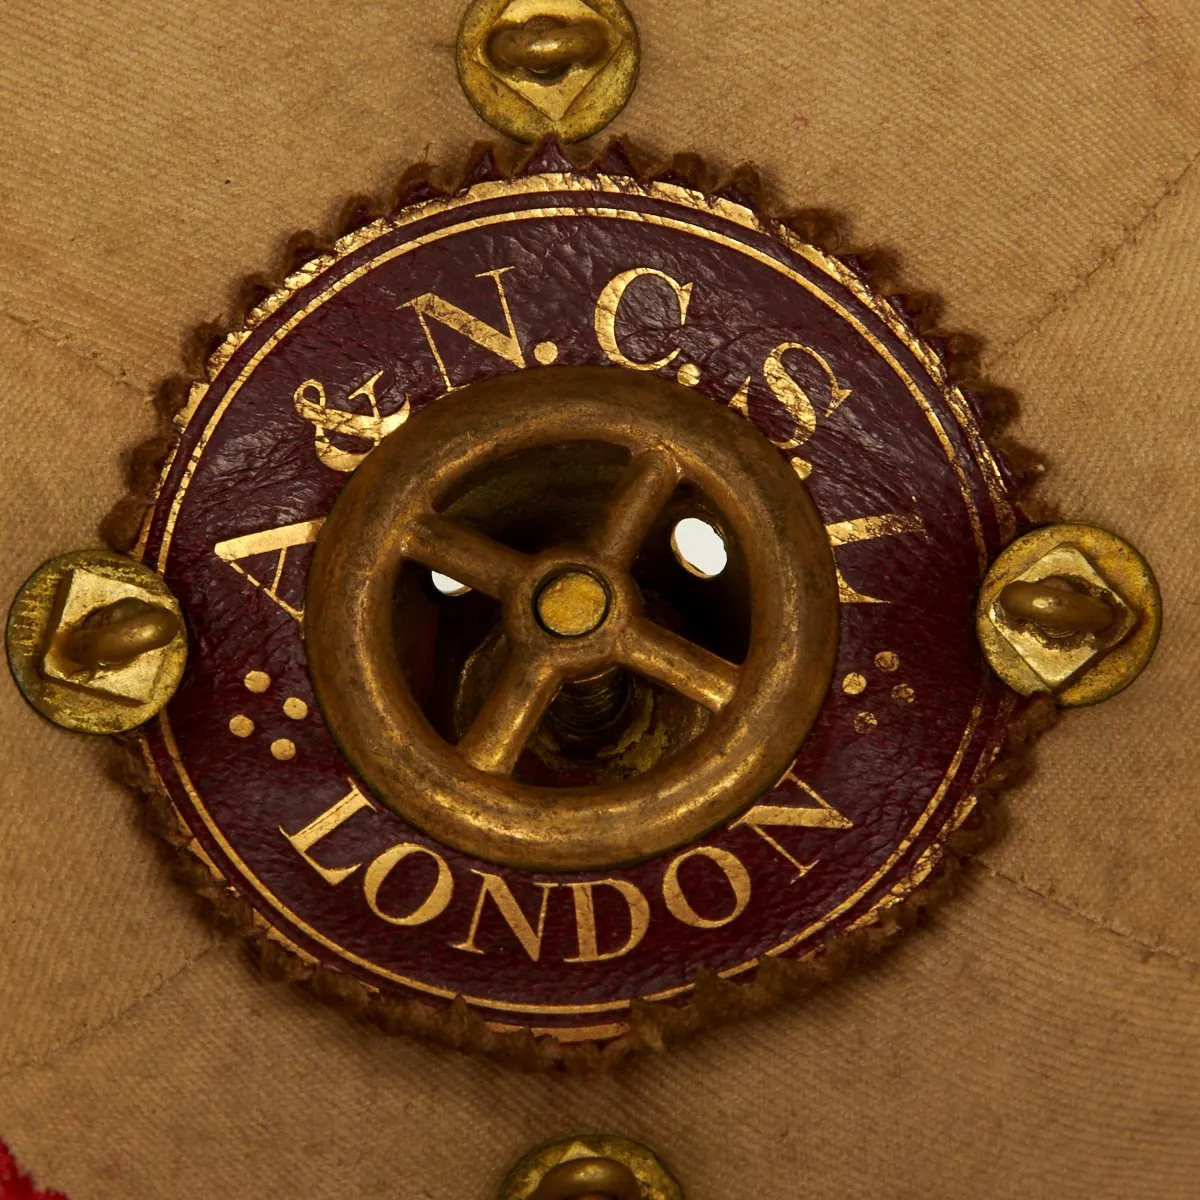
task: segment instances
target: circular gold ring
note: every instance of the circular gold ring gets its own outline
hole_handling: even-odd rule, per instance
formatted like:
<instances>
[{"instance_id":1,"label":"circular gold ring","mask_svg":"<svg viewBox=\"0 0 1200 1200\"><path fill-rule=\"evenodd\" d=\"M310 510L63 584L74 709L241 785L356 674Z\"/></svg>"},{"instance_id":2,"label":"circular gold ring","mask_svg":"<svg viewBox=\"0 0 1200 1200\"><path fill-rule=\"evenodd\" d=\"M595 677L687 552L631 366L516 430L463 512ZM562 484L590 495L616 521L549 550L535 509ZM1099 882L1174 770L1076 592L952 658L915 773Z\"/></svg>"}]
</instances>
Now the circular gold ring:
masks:
<instances>
[{"instance_id":1,"label":"circular gold ring","mask_svg":"<svg viewBox=\"0 0 1200 1200\"><path fill-rule=\"evenodd\" d=\"M456 58L461 87L481 118L493 127L521 142L532 143L550 133L569 143L593 136L610 123L628 102L636 83L641 58L636 26L623 0L548 0L518 6L507 0L472 0L464 14L457 39Z\"/></svg>"},{"instance_id":2,"label":"circular gold ring","mask_svg":"<svg viewBox=\"0 0 1200 1200\"><path fill-rule=\"evenodd\" d=\"M102 548L63 554L41 565L21 588L10 610L6 638L10 669L25 699L43 716L63 728L94 734L121 734L147 722L167 705L179 684L187 664L188 644L180 606L159 573L133 559Z\"/></svg>"},{"instance_id":3,"label":"circular gold ring","mask_svg":"<svg viewBox=\"0 0 1200 1200\"><path fill-rule=\"evenodd\" d=\"M1128 687L1148 665L1156 648L1162 624L1162 602L1155 577L1148 563L1132 545L1106 529L1082 523L1060 523L1031 530L1006 547L991 566L982 585L977 604L977 632L990 666L1008 686L1023 695L1048 692L1061 707L1080 707L1102 702ZM1006 589L1040 584L1045 581L1073 588L1065 594L1078 602L1091 618L1097 608L1106 618L1063 631L1027 618L1032 615L1004 603Z\"/></svg>"},{"instance_id":4,"label":"circular gold ring","mask_svg":"<svg viewBox=\"0 0 1200 1200\"><path fill-rule=\"evenodd\" d=\"M837 646L837 588L831 548L819 515L790 465L749 422L703 395L655 376L608 368L551 367L504 375L437 400L376 449L346 485L320 535L310 576L305 622L310 668L318 700L336 740L367 784L395 810L436 839L483 858L529 869L588 869L639 860L693 840L738 812L780 779L812 724L828 688ZM702 713L689 739L639 775L585 786L546 787L522 778L521 756L560 691L616 669L685 698ZM679 632L654 607L637 573L648 544L668 541L662 515L687 496L710 513L730 547L731 574L725 588L746 610L745 644L729 658ZM422 590L429 571L440 572L500 606L491 652L497 664L466 728L455 734L437 725L438 680L425 668L434 640L453 623ZM528 540L528 528L545 529L550 504L562 504L561 537ZM552 617L569 635L547 627L546 587L567 579ZM544 480L533 500L520 480Z\"/></svg>"}]
</instances>

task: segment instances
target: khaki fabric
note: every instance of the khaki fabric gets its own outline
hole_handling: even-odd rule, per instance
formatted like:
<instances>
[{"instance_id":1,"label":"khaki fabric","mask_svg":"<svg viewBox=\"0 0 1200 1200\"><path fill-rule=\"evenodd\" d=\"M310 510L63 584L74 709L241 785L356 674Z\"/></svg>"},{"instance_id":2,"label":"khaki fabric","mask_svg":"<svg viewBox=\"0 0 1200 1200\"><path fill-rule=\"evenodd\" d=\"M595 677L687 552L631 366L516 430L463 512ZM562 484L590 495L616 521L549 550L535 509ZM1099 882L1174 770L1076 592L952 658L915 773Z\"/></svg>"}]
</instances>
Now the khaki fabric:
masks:
<instances>
[{"instance_id":1,"label":"khaki fabric","mask_svg":"<svg viewBox=\"0 0 1200 1200\"><path fill-rule=\"evenodd\" d=\"M907 286L945 297L946 325L982 335L989 374L1024 398L1017 434L1051 463L1043 500L1129 535L1159 571L1167 620L1159 657L1132 690L1095 711L1069 714L1038 750L1035 778L1005 799L1009 831L970 868L961 894L880 961L807 1001L708 1035L596 1081L528 1076L406 1039L389 1039L247 969L237 946L208 929L137 818L132 797L104 777L105 747L49 728L0 682L0 1136L41 1183L78 1200L318 1197L484 1200L529 1144L584 1128L643 1138L672 1162L693 1200L1200 1196L1200 843L1195 756L1200 734L1196 391L1200 374L1200 11L1192 0L907 0L632 0L646 49L640 88L615 127L652 153L694 150L717 164L757 163L777 203L845 211L859 243L896 251ZM179 369L184 331L229 309L239 277L277 269L284 240L299 228L327 229L350 194L384 194L413 161L457 162L486 131L459 93L450 55L460 6L440 0L301 0L259 6L228 0L23 0L0 11L0 598L49 554L98 542L97 521L123 491L118 456L154 428L149 398L158 379Z\"/></svg>"}]
</instances>

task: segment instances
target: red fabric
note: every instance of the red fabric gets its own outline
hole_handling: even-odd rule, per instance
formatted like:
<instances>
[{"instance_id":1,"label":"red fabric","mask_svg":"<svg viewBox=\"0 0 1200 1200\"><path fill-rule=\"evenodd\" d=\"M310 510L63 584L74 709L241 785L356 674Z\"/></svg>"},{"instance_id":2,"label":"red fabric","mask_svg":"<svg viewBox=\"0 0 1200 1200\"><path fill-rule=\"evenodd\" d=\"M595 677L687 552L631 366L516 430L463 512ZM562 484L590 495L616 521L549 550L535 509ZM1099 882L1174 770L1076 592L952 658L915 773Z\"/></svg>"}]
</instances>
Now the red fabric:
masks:
<instances>
[{"instance_id":1,"label":"red fabric","mask_svg":"<svg viewBox=\"0 0 1200 1200\"><path fill-rule=\"evenodd\" d=\"M65 1196L56 1191L38 1191L29 1176L22 1172L6 1146L0 1141L0 1200L66 1200Z\"/></svg>"}]
</instances>

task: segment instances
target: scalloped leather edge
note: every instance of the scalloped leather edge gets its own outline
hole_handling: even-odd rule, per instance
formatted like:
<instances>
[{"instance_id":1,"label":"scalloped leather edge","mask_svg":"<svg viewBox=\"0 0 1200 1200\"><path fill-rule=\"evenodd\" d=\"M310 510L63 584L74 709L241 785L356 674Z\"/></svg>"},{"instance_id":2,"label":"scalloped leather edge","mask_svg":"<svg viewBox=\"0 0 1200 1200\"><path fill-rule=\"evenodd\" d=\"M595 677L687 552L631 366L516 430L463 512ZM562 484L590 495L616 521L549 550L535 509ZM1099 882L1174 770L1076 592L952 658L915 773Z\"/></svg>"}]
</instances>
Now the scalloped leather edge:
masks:
<instances>
[{"instance_id":1,"label":"scalloped leather edge","mask_svg":"<svg viewBox=\"0 0 1200 1200\"><path fill-rule=\"evenodd\" d=\"M166 846L175 874L200 897L217 928L242 937L251 960L266 979L288 981L391 1034L412 1034L458 1050L480 1053L517 1069L594 1072L609 1069L634 1052L662 1050L711 1026L754 1014L832 981L877 954L955 890L966 860L997 836L1002 819L995 797L1029 775L1034 742L1057 720L1057 708L1048 696L1020 702L1014 696L1005 746L973 790L957 827L924 857L923 875L897 890L892 905L872 912L870 924L844 932L807 959L764 957L746 981L732 982L702 969L686 1005L633 1001L626 1033L607 1041L565 1042L551 1035L495 1029L459 997L445 1008L385 995L337 967L316 961L295 947L235 891L187 829L171 801L145 770L140 738L120 736L110 775L140 795L148 825ZM400 209L450 197L475 184L554 172L597 174L675 185L742 205L838 262L891 307L910 334L932 354L942 374L982 412L984 439L1008 463L1023 516L1039 524L1058 518L1054 510L1028 496L1046 469L1040 458L1005 433L1019 409L1014 392L990 383L980 372L980 339L941 326L942 303L935 295L902 291L898 257L884 248L854 246L845 214L823 209L802 209L774 216L765 210L761 177L749 163L722 174L696 155L680 154L665 163L649 164L622 139L614 139L597 155L576 162L553 136L528 150L478 143L460 171L450 172L423 161L402 174L389 201L353 196L323 235L306 230L287 239L274 271L243 278L233 313L226 322L199 324L184 341L185 373L162 380L153 398L161 430L125 455L128 490L100 527L106 544L120 552L133 552L156 497L163 468L179 435L176 423L195 387L206 387L276 295L301 285L326 264L341 242Z\"/></svg>"}]
</instances>

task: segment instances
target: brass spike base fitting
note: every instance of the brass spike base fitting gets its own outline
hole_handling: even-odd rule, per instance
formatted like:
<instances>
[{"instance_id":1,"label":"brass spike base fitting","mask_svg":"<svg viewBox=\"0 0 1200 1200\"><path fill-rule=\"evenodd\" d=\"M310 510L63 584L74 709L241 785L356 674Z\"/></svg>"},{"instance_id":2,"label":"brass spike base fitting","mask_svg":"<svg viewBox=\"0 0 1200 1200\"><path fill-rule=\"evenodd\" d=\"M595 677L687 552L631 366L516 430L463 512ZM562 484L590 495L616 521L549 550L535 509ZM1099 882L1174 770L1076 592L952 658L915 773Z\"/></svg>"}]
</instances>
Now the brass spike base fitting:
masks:
<instances>
[{"instance_id":1,"label":"brass spike base fitting","mask_svg":"<svg viewBox=\"0 0 1200 1200\"><path fill-rule=\"evenodd\" d=\"M1010 544L992 565L981 589L977 611L978 636L990 664L1005 683L1024 696L1047 691L1064 707L1090 705L1109 698L1130 684L1148 664L1156 646L1161 625L1161 600L1153 572L1134 547L1107 530L1085 524L1058 524L1035 530Z\"/></svg>"},{"instance_id":2,"label":"brass spike base fitting","mask_svg":"<svg viewBox=\"0 0 1200 1200\"><path fill-rule=\"evenodd\" d=\"M550 133L569 143L592 136L611 122L626 104L635 86L641 53L634 21L620 0L473 0L463 20L457 42L457 62L461 86L483 121L520 142L531 143Z\"/></svg>"},{"instance_id":3,"label":"brass spike base fitting","mask_svg":"<svg viewBox=\"0 0 1200 1200\"><path fill-rule=\"evenodd\" d=\"M11 672L26 700L42 715L63 728L89 733L110 734L128 731L155 716L171 698L181 678L187 658L187 644L180 607L157 572L126 556L100 549L73 552L45 562L23 586L11 607L7 629L7 650Z\"/></svg>"},{"instance_id":4,"label":"brass spike base fitting","mask_svg":"<svg viewBox=\"0 0 1200 1200\"><path fill-rule=\"evenodd\" d=\"M499 1192L499 1200L684 1200L680 1186L656 1155L644 1146L623 1138L605 1135L582 1135L563 1139L531 1151L508 1174Z\"/></svg>"}]
</instances>

